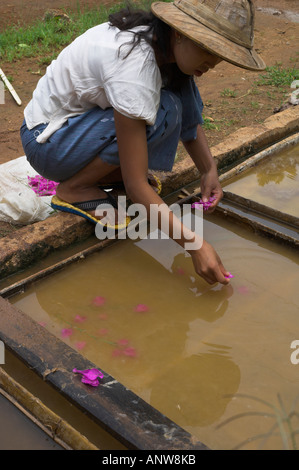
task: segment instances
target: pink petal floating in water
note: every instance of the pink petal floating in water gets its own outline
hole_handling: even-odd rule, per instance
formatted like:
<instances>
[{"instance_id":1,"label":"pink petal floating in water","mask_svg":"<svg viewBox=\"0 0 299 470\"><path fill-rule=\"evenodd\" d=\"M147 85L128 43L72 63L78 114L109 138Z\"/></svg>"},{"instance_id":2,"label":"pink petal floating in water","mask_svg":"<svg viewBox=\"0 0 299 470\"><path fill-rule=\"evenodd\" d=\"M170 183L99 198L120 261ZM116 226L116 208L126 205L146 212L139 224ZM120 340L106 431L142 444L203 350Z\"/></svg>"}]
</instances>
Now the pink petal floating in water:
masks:
<instances>
[{"instance_id":1,"label":"pink petal floating in water","mask_svg":"<svg viewBox=\"0 0 299 470\"><path fill-rule=\"evenodd\" d=\"M237 289L238 292L244 295L248 294L249 292L249 288L246 286L239 286Z\"/></svg>"},{"instance_id":2,"label":"pink petal floating in water","mask_svg":"<svg viewBox=\"0 0 299 470\"><path fill-rule=\"evenodd\" d=\"M96 369L89 369L82 371L75 368L74 367L73 372L74 373L78 373L82 375L82 377L81 382L92 386L97 387L99 384L98 378L102 378L105 376L104 375L100 370Z\"/></svg>"},{"instance_id":3,"label":"pink petal floating in water","mask_svg":"<svg viewBox=\"0 0 299 470\"><path fill-rule=\"evenodd\" d=\"M84 317L80 315L76 315L74 320L76 321L74 322L81 323L83 322L86 321L86 317Z\"/></svg>"},{"instance_id":4,"label":"pink petal floating in water","mask_svg":"<svg viewBox=\"0 0 299 470\"><path fill-rule=\"evenodd\" d=\"M99 296L98 296L93 299L92 303L97 306L101 306L105 304L106 302L106 301L105 297Z\"/></svg>"},{"instance_id":5,"label":"pink petal floating in water","mask_svg":"<svg viewBox=\"0 0 299 470\"><path fill-rule=\"evenodd\" d=\"M137 304L137 305L134 310L137 312L146 312L150 309L149 308L147 305L143 304Z\"/></svg>"},{"instance_id":6,"label":"pink petal floating in water","mask_svg":"<svg viewBox=\"0 0 299 470\"><path fill-rule=\"evenodd\" d=\"M115 357L121 356L123 354L123 350L116 348L112 351L112 356Z\"/></svg>"},{"instance_id":7,"label":"pink petal floating in water","mask_svg":"<svg viewBox=\"0 0 299 470\"><path fill-rule=\"evenodd\" d=\"M181 275L184 275L185 274L185 270L183 268L179 267L177 269L177 273Z\"/></svg>"},{"instance_id":8,"label":"pink petal floating in water","mask_svg":"<svg viewBox=\"0 0 299 470\"><path fill-rule=\"evenodd\" d=\"M123 350L123 354L130 357L136 357L137 353L136 354L136 349L132 347L127 347L127 348Z\"/></svg>"},{"instance_id":9,"label":"pink petal floating in water","mask_svg":"<svg viewBox=\"0 0 299 470\"><path fill-rule=\"evenodd\" d=\"M101 336L104 336L108 334L109 330L107 328L103 328L99 330L98 330L97 334Z\"/></svg>"},{"instance_id":10,"label":"pink petal floating in water","mask_svg":"<svg viewBox=\"0 0 299 470\"><path fill-rule=\"evenodd\" d=\"M98 318L101 320L107 320L108 316L106 313L102 313L98 315Z\"/></svg>"},{"instance_id":11,"label":"pink petal floating in water","mask_svg":"<svg viewBox=\"0 0 299 470\"><path fill-rule=\"evenodd\" d=\"M65 328L61 330L61 333L62 337L66 338L67 337L71 336L73 332L74 331L70 328Z\"/></svg>"},{"instance_id":12,"label":"pink petal floating in water","mask_svg":"<svg viewBox=\"0 0 299 470\"><path fill-rule=\"evenodd\" d=\"M129 340L128 340L124 338L125 339L119 339L117 342L118 345L121 346L125 346L129 344Z\"/></svg>"},{"instance_id":13,"label":"pink petal floating in water","mask_svg":"<svg viewBox=\"0 0 299 470\"><path fill-rule=\"evenodd\" d=\"M112 352L112 356L115 357L124 356L122 355L129 357L136 357L137 353L135 348L131 347L128 347L124 349L120 348L115 348Z\"/></svg>"},{"instance_id":14,"label":"pink petal floating in water","mask_svg":"<svg viewBox=\"0 0 299 470\"><path fill-rule=\"evenodd\" d=\"M78 342L77 343L76 341L75 346L77 350L81 350L86 346L86 342L84 341L80 341Z\"/></svg>"}]
</instances>

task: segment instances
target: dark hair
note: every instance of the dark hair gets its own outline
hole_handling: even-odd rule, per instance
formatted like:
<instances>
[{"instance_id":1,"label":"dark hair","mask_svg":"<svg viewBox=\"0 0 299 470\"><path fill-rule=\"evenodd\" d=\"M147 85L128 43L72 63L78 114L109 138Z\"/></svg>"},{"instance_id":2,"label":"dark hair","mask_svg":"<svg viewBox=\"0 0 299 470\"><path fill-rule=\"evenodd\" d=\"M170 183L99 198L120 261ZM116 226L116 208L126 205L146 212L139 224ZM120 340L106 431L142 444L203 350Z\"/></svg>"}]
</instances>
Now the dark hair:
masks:
<instances>
[{"instance_id":1,"label":"dark hair","mask_svg":"<svg viewBox=\"0 0 299 470\"><path fill-rule=\"evenodd\" d=\"M148 26L148 28L137 31L132 31L133 37L131 42L132 46L128 53L125 57L127 57L136 46L143 40L152 46L155 51L160 55L162 62L166 61L166 64L160 67L163 85L173 90L178 90L186 79L189 79L189 76L182 73L175 63L169 65L167 62L171 54L171 27L167 24L148 11L137 9L129 5L127 7L115 13L109 15L109 24L116 27L121 31L126 31L139 26Z\"/></svg>"}]
</instances>

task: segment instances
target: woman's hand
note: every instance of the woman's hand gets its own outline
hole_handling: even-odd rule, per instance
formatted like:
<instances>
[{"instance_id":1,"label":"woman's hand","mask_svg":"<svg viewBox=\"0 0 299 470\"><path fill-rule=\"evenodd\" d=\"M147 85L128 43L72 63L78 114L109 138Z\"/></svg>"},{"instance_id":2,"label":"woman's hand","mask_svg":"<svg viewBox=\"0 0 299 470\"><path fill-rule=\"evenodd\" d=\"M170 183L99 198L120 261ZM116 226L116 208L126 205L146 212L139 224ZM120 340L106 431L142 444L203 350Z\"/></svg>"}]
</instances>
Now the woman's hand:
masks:
<instances>
[{"instance_id":1,"label":"woman's hand","mask_svg":"<svg viewBox=\"0 0 299 470\"><path fill-rule=\"evenodd\" d=\"M209 201L209 197L215 199L211 203L210 207L208 208L207 212L212 212L223 197L223 191L220 184L218 177L217 168L213 167L208 171L202 174L201 179L201 198L203 202Z\"/></svg>"},{"instance_id":2,"label":"woman's hand","mask_svg":"<svg viewBox=\"0 0 299 470\"><path fill-rule=\"evenodd\" d=\"M184 142L184 146L201 174L201 193L203 202L208 202L210 197L215 198L208 210L208 212L212 212L215 208L223 196L223 192L218 178L217 165L210 151L204 131L200 125L197 127L197 134L196 139L188 142Z\"/></svg>"},{"instance_id":3,"label":"woman's hand","mask_svg":"<svg viewBox=\"0 0 299 470\"><path fill-rule=\"evenodd\" d=\"M229 278L230 274L224 267L218 255L212 246L207 242L204 239L201 248L197 250L189 251L192 257L194 268L197 274L201 276L204 280L211 284L218 282L225 285L229 283Z\"/></svg>"}]
</instances>

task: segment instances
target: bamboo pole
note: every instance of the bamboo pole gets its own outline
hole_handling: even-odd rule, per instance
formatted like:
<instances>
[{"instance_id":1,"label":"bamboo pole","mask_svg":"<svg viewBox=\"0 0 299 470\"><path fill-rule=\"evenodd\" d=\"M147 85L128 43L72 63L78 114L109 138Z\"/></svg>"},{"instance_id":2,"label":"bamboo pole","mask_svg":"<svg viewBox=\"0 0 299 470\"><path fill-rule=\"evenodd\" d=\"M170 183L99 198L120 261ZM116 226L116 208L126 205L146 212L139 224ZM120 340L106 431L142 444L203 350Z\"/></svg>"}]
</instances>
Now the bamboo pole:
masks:
<instances>
[{"instance_id":1,"label":"bamboo pole","mask_svg":"<svg viewBox=\"0 0 299 470\"><path fill-rule=\"evenodd\" d=\"M8 80L2 69L0 67L0 76L6 86L18 105L21 106L22 104L22 102L18 95L11 84Z\"/></svg>"},{"instance_id":2,"label":"bamboo pole","mask_svg":"<svg viewBox=\"0 0 299 470\"><path fill-rule=\"evenodd\" d=\"M36 425L41 429L65 450L100 450L93 444L83 435L62 418L49 408L37 397L25 388L0 367L0 394L8 400Z\"/></svg>"}]
</instances>

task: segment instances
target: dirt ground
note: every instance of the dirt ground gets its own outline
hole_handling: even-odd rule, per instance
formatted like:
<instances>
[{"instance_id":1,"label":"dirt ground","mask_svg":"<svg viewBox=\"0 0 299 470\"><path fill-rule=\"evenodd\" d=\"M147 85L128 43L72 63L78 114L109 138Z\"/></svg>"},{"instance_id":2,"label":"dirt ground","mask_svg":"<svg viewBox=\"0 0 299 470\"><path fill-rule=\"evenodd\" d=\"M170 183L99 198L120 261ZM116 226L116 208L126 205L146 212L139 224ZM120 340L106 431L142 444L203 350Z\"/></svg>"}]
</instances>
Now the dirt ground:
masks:
<instances>
[{"instance_id":1,"label":"dirt ground","mask_svg":"<svg viewBox=\"0 0 299 470\"><path fill-rule=\"evenodd\" d=\"M260 77L260 72L247 71L223 62L205 76L201 77L197 82L201 95L205 104L204 114L210 124L206 132L210 146L216 145L227 136L241 127L251 126L262 122L268 117L287 100L287 96L275 87L256 87L255 83ZM283 67L298 67L299 59L299 0L255 0L256 12L255 37L255 47L268 66L279 64ZM23 155L23 150L19 136L19 128L23 119L23 110L31 98L32 93L40 77L46 71L46 66L40 66L37 59L24 59L11 63L1 62L1 67L7 76L12 78L12 83L22 101L22 106L18 106L7 90L5 94L5 104L0 105L0 164ZM99 5L101 0L2 0L0 4L0 32L12 25L25 25L33 23L37 19L41 19L47 10L57 8L67 11L72 10L77 10L79 4L81 9ZM103 4L107 5L111 4L111 0L102 0Z\"/></svg>"},{"instance_id":2,"label":"dirt ground","mask_svg":"<svg viewBox=\"0 0 299 470\"><path fill-rule=\"evenodd\" d=\"M197 83L205 105L204 116L210 119L211 128L206 130L210 146L216 145L225 137L240 127L249 126L262 122L286 99L278 90L254 86L254 82L259 79L260 72L253 72L244 70L223 62L207 75L200 78ZM299 67L299 0L256 0L255 47L269 67L278 63L285 67ZM19 136L19 128L23 118L23 111L26 105L30 101L32 93L40 77L46 71L46 66L37 65L38 59L29 58L10 63L1 62L1 67L7 76L12 77L12 84L22 100L22 107L18 106L7 90L5 96L5 104L0 106L0 164L24 154ZM2 0L0 4L0 32L11 25L24 25L33 23L37 19L42 19L47 9L58 8L68 10L76 10L79 3L81 9L99 4L99 0L80 1L76 0ZM292 22L288 13L293 12L292 16L297 22ZM260 7L270 11L259 11ZM109 5L109 0L101 2Z\"/></svg>"}]
</instances>

